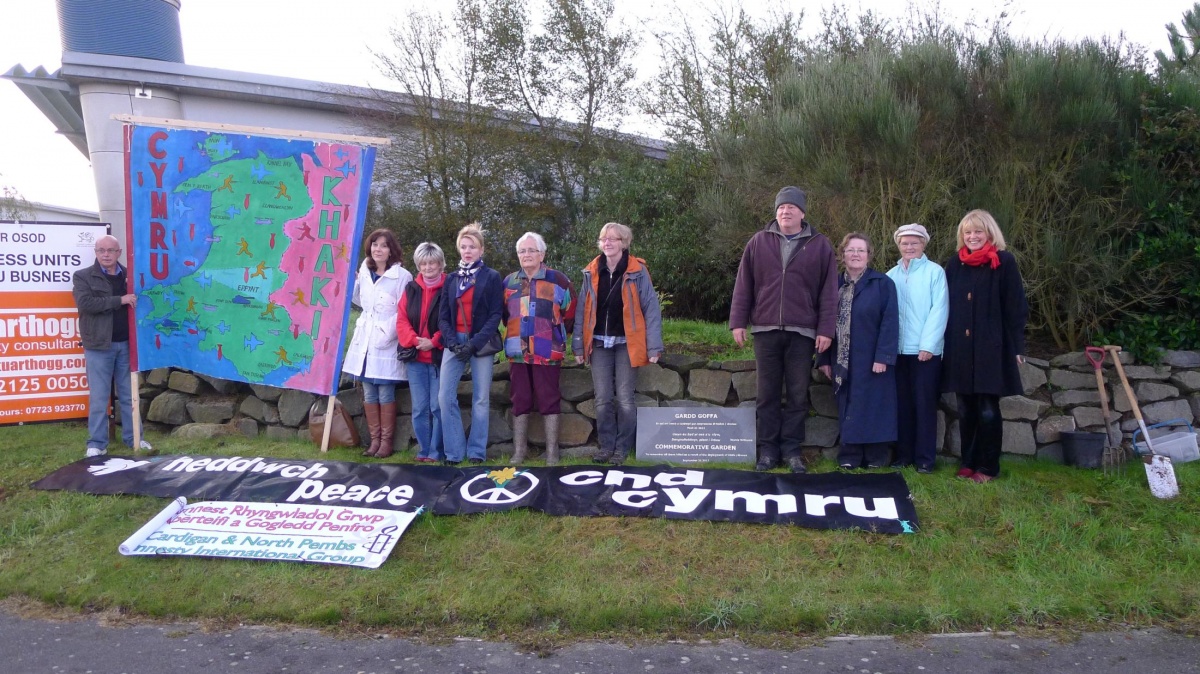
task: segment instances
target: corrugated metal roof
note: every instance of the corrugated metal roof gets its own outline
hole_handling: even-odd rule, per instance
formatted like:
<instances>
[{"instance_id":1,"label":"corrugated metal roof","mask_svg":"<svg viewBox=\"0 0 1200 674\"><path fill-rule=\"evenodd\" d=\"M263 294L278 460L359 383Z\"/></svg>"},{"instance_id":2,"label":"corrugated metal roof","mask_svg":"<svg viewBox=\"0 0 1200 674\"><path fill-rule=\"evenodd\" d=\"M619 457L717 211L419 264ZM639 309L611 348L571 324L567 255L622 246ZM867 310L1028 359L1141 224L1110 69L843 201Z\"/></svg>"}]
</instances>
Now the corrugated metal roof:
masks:
<instances>
[{"instance_id":1,"label":"corrugated metal roof","mask_svg":"<svg viewBox=\"0 0 1200 674\"><path fill-rule=\"evenodd\" d=\"M43 67L39 66L28 72L19 63L1 76L13 82L55 126L59 133L65 136L86 156L88 155L86 136L78 93L70 83L60 77L61 70L50 73Z\"/></svg>"}]
</instances>

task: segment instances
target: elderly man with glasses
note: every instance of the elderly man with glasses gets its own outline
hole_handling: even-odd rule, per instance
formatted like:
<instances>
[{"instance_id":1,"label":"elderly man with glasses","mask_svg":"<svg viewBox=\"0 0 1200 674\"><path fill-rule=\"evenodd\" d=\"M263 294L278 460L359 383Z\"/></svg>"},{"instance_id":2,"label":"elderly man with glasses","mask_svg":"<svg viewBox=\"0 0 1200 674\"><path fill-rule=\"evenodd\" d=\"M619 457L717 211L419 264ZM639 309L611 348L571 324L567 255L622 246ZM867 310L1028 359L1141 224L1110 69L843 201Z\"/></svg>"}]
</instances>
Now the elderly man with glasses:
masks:
<instances>
[{"instance_id":1,"label":"elderly man with glasses","mask_svg":"<svg viewBox=\"0 0 1200 674\"><path fill-rule=\"evenodd\" d=\"M89 388L89 415L86 457L104 456L107 452L109 432L107 409L115 385L118 406L120 411L123 440L127 446L134 447L132 415L132 393L130 373L130 348L129 309L136 306L137 296L127 292L126 269L118 262L121 252L120 243L114 236L106 235L95 243L96 260L93 265L76 271L73 276L73 296L78 309L80 330ZM143 440L135 450L152 451L150 444Z\"/></svg>"}]
</instances>

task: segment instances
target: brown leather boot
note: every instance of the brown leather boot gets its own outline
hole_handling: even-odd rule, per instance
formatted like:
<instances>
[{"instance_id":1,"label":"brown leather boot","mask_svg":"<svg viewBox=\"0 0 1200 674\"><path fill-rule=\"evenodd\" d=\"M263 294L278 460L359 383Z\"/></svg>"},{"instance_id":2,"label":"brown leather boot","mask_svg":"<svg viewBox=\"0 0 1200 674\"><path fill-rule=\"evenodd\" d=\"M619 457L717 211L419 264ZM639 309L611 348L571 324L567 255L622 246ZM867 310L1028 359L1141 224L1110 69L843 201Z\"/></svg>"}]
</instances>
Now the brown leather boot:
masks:
<instances>
[{"instance_id":1,"label":"brown leather boot","mask_svg":"<svg viewBox=\"0 0 1200 674\"><path fill-rule=\"evenodd\" d=\"M547 466L553 466L558 465L560 459L559 444L558 446L560 423L560 414L544 416L544 424L546 440L546 450L545 461Z\"/></svg>"},{"instance_id":2,"label":"brown leather boot","mask_svg":"<svg viewBox=\"0 0 1200 674\"><path fill-rule=\"evenodd\" d=\"M377 403L364 403L364 411L370 437L370 443L368 447L362 454L362 456L369 457L373 457L380 447L380 405Z\"/></svg>"},{"instance_id":3,"label":"brown leather boot","mask_svg":"<svg viewBox=\"0 0 1200 674\"><path fill-rule=\"evenodd\" d=\"M379 407L380 411L380 431L379 448L374 455L377 458L388 458L394 453L394 440L397 418L397 406L395 402L390 403L381 403Z\"/></svg>"},{"instance_id":4,"label":"brown leather boot","mask_svg":"<svg viewBox=\"0 0 1200 674\"><path fill-rule=\"evenodd\" d=\"M514 452L510 461L510 465L516 466L521 464L527 459L528 445L528 432L529 414L524 415L513 417L513 432Z\"/></svg>"}]
</instances>

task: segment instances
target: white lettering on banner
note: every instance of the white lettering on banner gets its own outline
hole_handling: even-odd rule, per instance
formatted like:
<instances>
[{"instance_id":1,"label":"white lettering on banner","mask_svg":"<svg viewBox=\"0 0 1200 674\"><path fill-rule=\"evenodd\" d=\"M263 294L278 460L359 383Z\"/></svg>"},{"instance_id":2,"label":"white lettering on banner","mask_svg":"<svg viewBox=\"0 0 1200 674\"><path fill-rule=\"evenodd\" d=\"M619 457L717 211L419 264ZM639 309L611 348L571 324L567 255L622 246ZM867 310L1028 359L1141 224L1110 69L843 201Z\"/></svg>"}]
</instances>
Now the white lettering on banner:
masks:
<instances>
[{"instance_id":1,"label":"white lettering on banner","mask_svg":"<svg viewBox=\"0 0 1200 674\"><path fill-rule=\"evenodd\" d=\"M561 483L571 486L586 486L598 483L605 477L603 472L592 470L588 470L566 475L559 478Z\"/></svg>"},{"instance_id":2,"label":"white lettering on banner","mask_svg":"<svg viewBox=\"0 0 1200 674\"><path fill-rule=\"evenodd\" d=\"M822 517L827 515L825 509L827 505L843 505L848 514L863 517L874 517L882 519L898 519L898 513L894 498L872 498L875 506L873 510L868 510L865 505L865 499L858 497L846 497L843 502L843 498L836 496L825 496L805 494L805 510L808 515Z\"/></svg>"},{"instance_id":3,"label":"white lettering on banner","mask_svg":"<svg viewBox=\"0 0 1200 674\"><path fill-rule=\"evenodd\" d=\"M777 513L783 515L797 512L797 502L795 496L790 494L770 494L766 495L747 491L716 490L715 508L719 510L733 511L735 507L735 500L744 500L747 512L759 514L765 514L767 510L766 505L768 501L775 503Z\"/></svg>"},{"instance_id":4,"label":"white lettering on banner","mask_svg":"<svg viewBox=\"0 0 1200 674\"><path fill-rule=\"evenodd\" d=\"M664 508L668 512L684 514L694 512L711 492L711 489L696 489L692 490L685 496L681 490L676 488L667 488L662 490L672 503Z\"/></svg>"},{"instance_id":5,"label":"white lettering on banner","mask_svg":"<svg viewBox=\"0 0 1200 674\"><path fill-rule=\"evenodd\" d=\"M605 476L604 485L621 486L627 479L630 483L630 488L636 490L643 489L651 484L651 477L646 475L627 473L617 470L609 470Z\"/></svg>"},{"instance_id":6,"label":"white lettering on banner","mask_svg":"<svg viewBox=\"0 0 1200 674\"><path fill-rule=\"evenodd\" d=\"M260 458L245 459L236 456L216 459L208 458L194 459L188 456L182 456L162 466L161 470L172 472L196 472L200 470L245 473L261 473L266 474L279 473L282 477L299 478L321 478L329 471L319 462L306 467L302 464L276 463L269 463Z\"/></svg>"},{"instance_id":7,"label":"white lettering on banner","mask_svg":"<svg viewBox=\"0 0 1200 674\"><path fill-rule=\"evenodd\" d=\"M323 481L314 479L305 479L284 501L293 502L300 500L307 500L315 498L322 501L340 500L345 501L374 503L386 499L387 503L399 507L407 504L415 494L411 485L403 485L393 488L384 485L372 491L365 485L354 485L348 491L346 485L332 484L327 487Z\"/></svg>"},{"instance_id":8,"label":"white lettering on banner","mask_svg":"<svg viewBox=\"0 0 1200 674\"><path fill-rule=\"evenodd\" d=\"M612 497L613 501L626 506L637 508L641 508L649 506L658 498L654 491L623 491L621 492L613 492Z\"/></svg>"},{"instance_id":9,"label":"white lettering on banner","mask_svg":"<svg viewBox=\"0 0 1200 674\"><path fill-rule=\"evenodd\" d=\"M703 472L694 470L687 470L684 474L668 473L660 473L654 476L654 482L665 487L670 486L701 486L704 482L704 476Z\"/></svg>"}]
</instances>

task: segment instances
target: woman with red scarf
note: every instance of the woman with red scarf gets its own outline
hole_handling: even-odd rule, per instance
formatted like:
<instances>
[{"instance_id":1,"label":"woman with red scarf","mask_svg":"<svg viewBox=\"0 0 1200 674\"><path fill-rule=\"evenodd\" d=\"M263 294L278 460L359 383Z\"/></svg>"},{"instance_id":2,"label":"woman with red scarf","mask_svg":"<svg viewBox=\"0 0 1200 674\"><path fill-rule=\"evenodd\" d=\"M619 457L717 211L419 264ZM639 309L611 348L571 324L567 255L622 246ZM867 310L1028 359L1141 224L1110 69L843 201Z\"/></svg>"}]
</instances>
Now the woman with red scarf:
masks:
<instances>
[{"instance_id":1,"label":"woman with red scarf","mask_svg":"<svg viewBox=\"0 0 1200 674\"><path fill-rule=\"evenodd\" d=\"M944 263L950 304L943 360L943 391L955 393L958 400L961 465L957 475L983 484L999 475L1003 423L999 406L1000 397L1021 394L1023 390L1019 369L1025 344L1024 337L1028 308L1022 280L1014 256L1007 251L1003 235L993 216L984 210L974 210L965 215L957 229L957 253Z\"/></svg>"}]
</instances>

